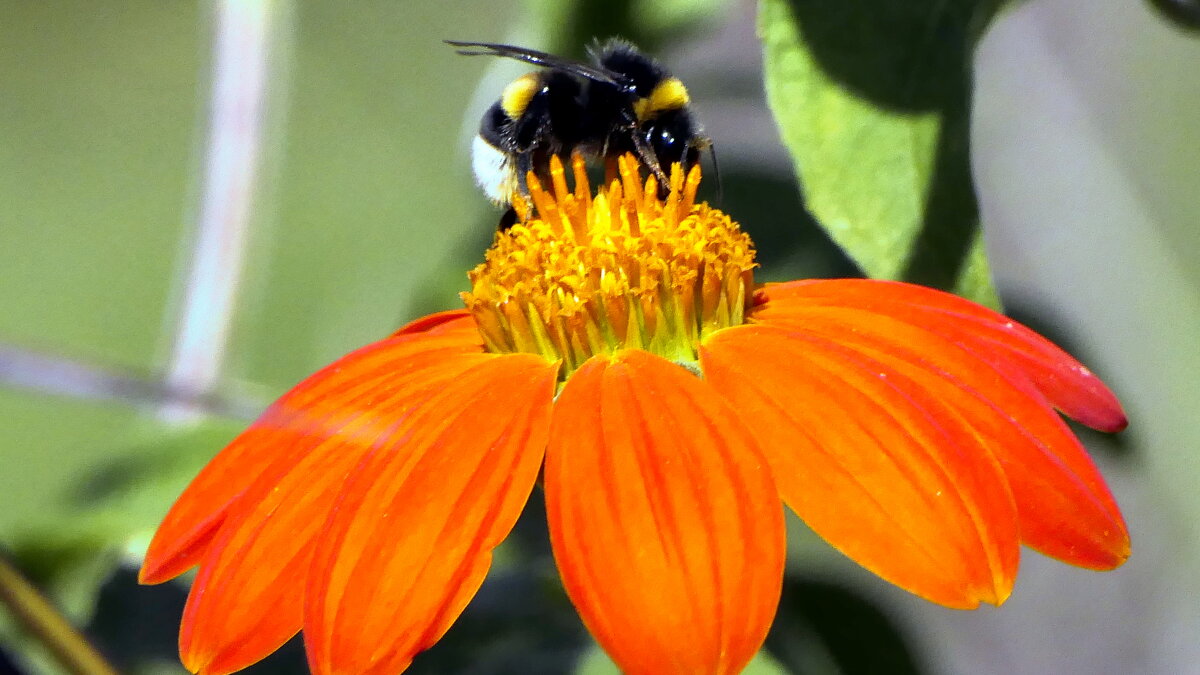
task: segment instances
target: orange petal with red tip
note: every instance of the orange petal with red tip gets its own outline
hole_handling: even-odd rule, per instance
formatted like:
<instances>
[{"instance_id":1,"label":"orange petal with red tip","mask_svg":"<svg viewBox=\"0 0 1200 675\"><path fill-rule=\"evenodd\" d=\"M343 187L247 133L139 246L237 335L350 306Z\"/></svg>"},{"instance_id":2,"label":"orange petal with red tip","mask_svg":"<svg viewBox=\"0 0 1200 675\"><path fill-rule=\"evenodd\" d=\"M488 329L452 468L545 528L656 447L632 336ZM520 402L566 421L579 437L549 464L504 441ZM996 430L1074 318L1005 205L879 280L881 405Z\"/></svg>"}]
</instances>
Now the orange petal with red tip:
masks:
<instances>
[{"instance_id":1,"label":"orange petal with red tip","mask_svg":"<svg viewBox=\"0 0 1200 675\"><path fill-rule=\"evenodd\" d=\"M424 333L440 334L455 333L463 333L468 337L473 336L474 343L482 344L475 321L470 312L464 309L440 311L415 319L394 332L392 336L397 336Z\"/></svg>"},{"instance_id":2,"label":"orange petal with red tip","mask_svg":"<svg viewBox=\"0 0 1200 675\"><path fill-rule=\"evenodd\" d=\"M1037 550L1069 563L1094 569L1110 569L1121 564L1129 556L1130 542L1121 513L1105 482L1079 442L1049 405L1025 380L991 366L987 361L930 331L867 311L823 306L806 309L804 329L877 359L907 376L960 415L1001 462L1017 504L1022 540Z\"/></svg>"},{"instance_id":3,"label":"orange petal with red tip","mask_svg":"<svg viewBox=\"0 0 1200 675\"><path fill-rule=\"evenodd\" d=\"M571 376L556 402L544 478L551 541L565 587L589 630L624 672L635 674L738 673L752 657L764 640L779 601L784 553L783 510L766 461L742 420L707 384L678 365L641 351L623 351L610 358L594 357Z\"/></svg>"},{"instance_id":4,"label":"orange petal with red tip","mask_svg":"<svg viewBox=\"0 0 1200 675\"><path fill-rule=\"evenodd\" d=\"M472 345L455 336L416 335L383 340L359 349L309 377L276 402L247 430L209 462L172 506L150 544L139 575L140 583L160 583L179 575L198 563L225 517L229 506L274 462L282 456L292 457L307 450L304 440L307 426L334 423L346 413L340 408L356 404L348 396L365 396L364 392L383 391L394 381L420 369L439 364L459 354L482 351L478 345Z\"/></svg>"},{"instance_id":5,"label":"orange petal with red tip","mask_svg":"<svg viewBox=\"0 0 1200 675\"><path fill-rule=\"evenodd\" d=\"M1017 569L1019 545L1016 509L999 463L979 442L973 430L919 384L889 366L824 339L771 327L745 325L716 333L701 346L701 364L706 379L749 420L770 462L784 500L810 527L846 555L887 580L932 601L952 607L973 608L981 601L998 604L1008 597Z\"/></svg>"},{"instance_id":6,"label":"orange petal with red tip","mask_svg":"<svg viewBox=\"0 0 1200 675\"><path fill-rule=\"evenodd\" d=\"M369 452L403 444L402 421L444 399L446 388L496 356L480 353L415 347L415 343L440 339L396 337L378 343L380 348L356 351L300 385L269 410L245 436L272 460L231 506L202 560L185 608L180 633L180 656L187 668L208 674L229 673L260 660L301 629L304 589L314 540L352 468Z\"/></svg>"},{"instance_id":7,"label":"orange petal with red tip","mask_svg":"<svg viewBox=\"0 0 1200 675\"><path fill-rule=\"evenodd\" d=\"M811 280L766 285L760 295L761 304L752 311L752 321L777 325L800 326L803 321L804 309L815 304L858 308L889 316L936 332L998 366L1019 368L1050 401L1066 415L1090 427L1109 432L1120 431L1128 422L1115 395L1088 369L1048 340L1026 327L1001 314L952 294L908 283L880 280L840 279L836 280Z\"/></svg>"},{"instance_id":8,"label":"orange petal with red tip","mask_svg":"<svg viewBox=\"0 0 1200 675\"><path fill-rule=\"evenodd\" d=\"M531 355L499 355L448 386L435 405L428 405L396 425L404 445L375 448L354 467L317 543L305 603L304 633L310 666L316 675L341 673L390 675L404 670L415 654L431 646L451 625L477 590L490 566L492 551L511 530L534 485L546 447L558 366Z\"/></svg>"}]
</instances>

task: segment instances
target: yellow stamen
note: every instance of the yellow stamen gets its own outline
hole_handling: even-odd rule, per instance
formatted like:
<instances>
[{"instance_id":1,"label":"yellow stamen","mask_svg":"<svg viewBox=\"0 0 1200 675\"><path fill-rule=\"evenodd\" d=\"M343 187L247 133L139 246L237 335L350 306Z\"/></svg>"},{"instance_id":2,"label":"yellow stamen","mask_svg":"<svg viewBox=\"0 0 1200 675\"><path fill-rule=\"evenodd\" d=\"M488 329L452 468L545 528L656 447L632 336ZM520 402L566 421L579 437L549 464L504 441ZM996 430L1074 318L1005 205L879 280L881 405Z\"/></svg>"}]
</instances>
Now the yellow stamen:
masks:
<instances>
[{"instance_id":1,"label":"yellow stamen","mask_svg":"<svg viewBox=\"0 0 1200 675\"><path fill-rule=\"evenodd\" d=\"M641 348L682 364L696 363L698 342L716 330L743 323L743 310L753 284L754 248L748 236L721 211L695 201L701 171L695 165L685 177L679 164L671 166L667 200L660 199L654 176L643 179L632 154L619 158L617 180L591 194L582 157L572 157L573 191L568 188L565 169L558 157L551 157L549 189L531 173L526 180L530 196L512 195L519 222L497 236L484 261L469 274L473 290L462 295L466 306L474 314L488 351L537 353L550 360L562 360L564 378L591 356L627 348Z\"/></svg>"}]
</instances>

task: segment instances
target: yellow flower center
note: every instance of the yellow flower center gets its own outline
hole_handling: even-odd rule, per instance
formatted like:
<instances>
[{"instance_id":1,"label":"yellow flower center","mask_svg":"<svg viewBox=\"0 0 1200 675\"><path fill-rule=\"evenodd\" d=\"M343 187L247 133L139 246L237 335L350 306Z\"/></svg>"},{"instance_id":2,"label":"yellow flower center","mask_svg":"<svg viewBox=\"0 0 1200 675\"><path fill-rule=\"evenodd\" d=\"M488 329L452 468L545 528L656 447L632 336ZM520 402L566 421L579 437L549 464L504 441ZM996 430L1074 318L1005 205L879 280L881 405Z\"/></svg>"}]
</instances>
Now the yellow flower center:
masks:
<instances>
[{"instance_id":1,"label":"yellow flower center","mask_svg":"<svg viewBox=\"0 0 1200 675\"><path fill-rule=\"evenodd\" d=\"M753 242L726 214L694 199L701 178L698 165L685 178L679 164L671 166L669 194L661 200L653 175L642 181L638 163L630 154L618 159L619 178L591 195L583 159L572 157L574 191L568 189L564 167L557 157L551 158L551 187L545 188L532 173L527 179L531 204L520 195L513 195L519 222L498 234L483 263L469 273L473 289L461 296L472 313L489 352L527 352L563 362L563 379L591 356L629 348L645 350L694 368L699 342L714 331L743 323L743 309L752 291L754 260Z\"/></svg>"}]
</instances>

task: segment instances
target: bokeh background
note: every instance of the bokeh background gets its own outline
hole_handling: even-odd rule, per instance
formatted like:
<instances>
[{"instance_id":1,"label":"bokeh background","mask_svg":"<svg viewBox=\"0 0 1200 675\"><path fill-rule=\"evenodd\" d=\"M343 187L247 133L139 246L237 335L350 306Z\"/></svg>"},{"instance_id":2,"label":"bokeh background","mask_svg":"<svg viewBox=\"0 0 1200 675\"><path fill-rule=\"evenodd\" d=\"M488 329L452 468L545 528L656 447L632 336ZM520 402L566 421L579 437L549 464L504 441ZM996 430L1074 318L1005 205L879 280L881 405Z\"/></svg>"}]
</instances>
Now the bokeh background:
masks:
<instances>
[{"instance_id":1,"label":"bokeh background","mask_svg":"<svg viewBox=\"0 0 1200 675\"><path fill-rule=\"evenodd\" d=\"M765 98L754 3L716 0L657 2L383 1L35 2L0 0L0 540L5 556L80 626L121 673L181 673L173 648L187 582L139 588L135 573L152 529L192 475L273 398L317 367L423 313L452 307L495 228L497 214L473 186L467 149L480 115L522 65L457 55L441 39L502 41L576 55L594 37L622 34L658 57L687 83L701 119L720 150L723 207L741 221L759 244L765 279L860 274L811 216ZM1105 575L1076 570L1025 551L1015 592L1005 607L966 613L935 607L871 577L792 521L785 600L755 673L1200 673L1200 278L1200 41L1190 0L1031 0L1005 6L973 33L970 162L992 271L1007 311L1057 339L1107 379L1126 403L1132 428L1118 437L1086 436L1129 519L1135 554L1123 568ZM478 597L445 640L413 663L416 673L611 673L558 586L536 496ZM59 673L41 646L0 606L0 673ZM301 646L295 641L248 673L305 673ZM794 0L797 10L830 3Z\"/></svg>"}]
</instances>

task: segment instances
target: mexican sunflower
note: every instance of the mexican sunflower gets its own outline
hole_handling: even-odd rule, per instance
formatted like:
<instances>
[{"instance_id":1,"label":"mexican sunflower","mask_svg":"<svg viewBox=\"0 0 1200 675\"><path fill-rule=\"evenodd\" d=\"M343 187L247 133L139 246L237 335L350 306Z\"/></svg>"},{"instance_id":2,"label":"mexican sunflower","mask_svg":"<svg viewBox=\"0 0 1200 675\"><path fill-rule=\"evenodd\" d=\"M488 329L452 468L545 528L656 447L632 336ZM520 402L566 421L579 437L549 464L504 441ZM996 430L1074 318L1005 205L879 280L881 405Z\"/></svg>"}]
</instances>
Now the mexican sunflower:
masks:
<instances>
[{"instance_id":1,"label":"mexican sunflower","mask_svg":"<svg viewBox=\"0 0 1200 675\"><path fill-rule=\"evenodd\" d=\"M336 361L287 392L202 470L170 510L151 543L139 578L157 584L199 565L183 615L179 642L183 663L195 673L227 673L254 664L302 629L310 668L316 674L398 673L442 636L478 590L493 555L538 483L544 492L552 548L567 593L598 644L628 673L737 673L762 645L780 596L785 546L783 503L841 552L883 578L928 600L959 609L1001 603L1011 594L1021 544L1073 565L1102 571L1119 565L1129 556L1128 530L1103 479L1056 410L1093 428L1116 432L1127 423L1116 398L1089 370L1045 339L1003 315L949 294L905 283L869 280L813 280L755 286L753 243L726 214L694 200L700 174L674 168L666 200L626 157L617 180L593 194L577 158L572 192L562 163L553 162L548 186L530 176L530 203L517 199L521 221L498 235L484 262L473 271L463 310L430 315Z\"/></svg>"}]
</instances>

